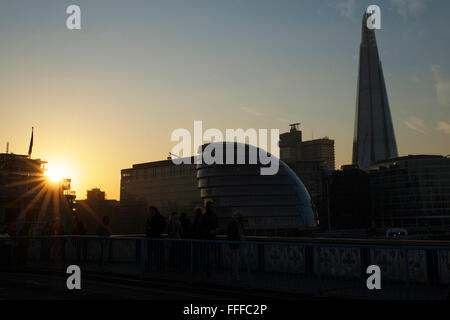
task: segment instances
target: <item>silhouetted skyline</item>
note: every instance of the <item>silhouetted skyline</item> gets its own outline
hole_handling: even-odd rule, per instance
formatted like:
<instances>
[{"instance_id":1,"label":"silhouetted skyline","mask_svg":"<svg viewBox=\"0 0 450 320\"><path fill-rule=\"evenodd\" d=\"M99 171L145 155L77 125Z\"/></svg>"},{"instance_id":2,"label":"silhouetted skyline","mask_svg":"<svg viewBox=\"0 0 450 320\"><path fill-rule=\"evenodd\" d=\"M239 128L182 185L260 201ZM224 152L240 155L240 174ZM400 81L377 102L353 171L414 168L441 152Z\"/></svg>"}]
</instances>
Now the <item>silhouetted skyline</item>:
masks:
<instances>
[{"instance_id":1,"label":"silhouetted skyline","mask_svg":"<svg viewBox=\"0 0 450 320\"><path fill-rule=\"evenodd\" d=\"M49 165L64 166L79 199L84 197L88 188L101 187L109 198L119 198L120 170L136 163L165 159L174 144L169 136L175 128L192 129L194 120L202 120L207 128L279 128L281 133L288 130L288 123L300 121L304 136L317 138L328 136L336 141L336 167L351 162L361 16L370 1L291 1L282 3L271 1L199 1L187 3L183 1L76 1L82 11L82 30L70 31L65 28L67 2L45 1L34 2L9 0L0 5L0 38L3 44L0 56L0 104L1 108L0 147L2 153L9 140L10 152L27 154L30 128L35 126L33 156L49 161ZM448 154L450 127L450 30L447 25L450 3L446 1L416 1L414 6L407 2L385 1L380 4L382 15L381 29L376 33L400 155L415 154Z\"/></svg>"}]
</instances>

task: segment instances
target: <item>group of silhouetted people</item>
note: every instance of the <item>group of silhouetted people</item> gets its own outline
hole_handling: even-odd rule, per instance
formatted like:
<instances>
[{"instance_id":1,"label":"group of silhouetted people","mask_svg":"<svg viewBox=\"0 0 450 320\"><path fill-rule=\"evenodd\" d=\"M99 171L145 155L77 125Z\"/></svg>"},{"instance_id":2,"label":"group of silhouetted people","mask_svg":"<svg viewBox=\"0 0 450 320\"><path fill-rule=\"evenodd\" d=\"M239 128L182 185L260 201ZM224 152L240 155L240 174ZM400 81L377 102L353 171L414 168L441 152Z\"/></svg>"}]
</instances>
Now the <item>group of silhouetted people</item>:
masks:
<instances>
[{"instance_id":1,"label":"group of silhouetted people","mask_svg":"<svg viewBox=\"0 0 450 320\"><path fill-rule=\"evenodd\" d=\"M167 237L173 239L196 239L215 240L218 226L218 220L215 210L214 203L211 201L205 205L204 211L200 208L195 209L194 221L191 222L186 213L184 212L179 216L177 212L170 213L167 221L155 206L149 206L149 216L146 222L145 229L146 236L152 238L161 238L167 229Z\"/></svg>"},{"instance_id":2,"label":"group of silhouetted people","mask_svg":"<svg viewBox=\"0 0 450 320\"><path fill-rule=\"evenodd\" d=\"M209 274L218 266L222 265L222 243L211 240L216 240L219 225L215 206L213 201L208 201L203 208L196 208L192 218L185 213L172 212L165 218L154 205L149 207L149 215L145 224L145 236L154 240L148 241L137 240L136 251L137 257L142 251L147 253L147 270L161 270L168 258L168 263L165 268L176 268L180 266L197 270ZM67 232L59 219L46 222L42 229L41 236L40 259L55 262L63 260L66 254L65 249L67 241L71 241L76 251L76 261L87 261L88 245L89 239L85 237L66 238L61 236L70 234L78 236L87 236L86 228L79 217L74 218L72 232ZM229 240L236 241L227 245L231 253L233 278L239 278L238 267L239 269L240 252L243 245L238 243L245 240L242 215L235 211L226 229ZM100 262L102 265L108 261L111 254L110 226L110 220L109 216L105 216L97 223L96 235L102 237L97 241L101 242ZM10 236L20 236L25 239L19 249L24 251L19 255L25 259L28 255L29 244L26 239L35 239L34 226L26 222L23 227L16 233L12 225L8 225L4 233ZM182 239L205 240L191 242ZM144 244L147 250L139 247Z\"/></svg>"},{"instance_id":3,"label":"group of silhouetted people","mask_svg":"<svg viewBox=\"0 0 450 320\"><path fill-rule=\"evenodd\" d=\"M162 238L164 233L167 231L167 238L174 239L198 239L215 240L218 224L217 215L216 215L213 202L209 202L205 205L205 209L197 208L195 212L194 222L190 220L185 212L180 215L176 212L170 213L167 220L159 211L155 206L149 206L149 216L145 225L145 232L147 237L155 239ZM188 258L188 243L181 241L172 241L165 246L163 241L156 240L148 242L148 270L157 271L161 270L163 262L165 258L165 249L169 250L168 254L170 267L185 262Z\"/></svg>"},{"instance_id":4,"label":"group of silhouetted people","mask_svg":"<svg viewBox=\"0 0 450 320\"><path fill-rule=\"evenodd\" d=\"M148 260L147 271L161 271L167 252L169 261L168 268L175 266L185 266L188 261L192 260L191 267L210 276L212 271L221 263L220 248L221 244L211 240L216 240L219 225L214 202L208 201L204 208L195 208L194 215L192 222L184 212L179 216L177 212L173 212L169 214L167 220L159 211L155 206L149 206L149 216L146 222L145 227L146 236L155 240L148 242ZM226 229L228 240L235 241L229 244L231 254L232 276L234 280L239 280L239 267L241 258L242 244L239 243L245 240L243 215L239 211L235 211ZM197 242L189 243L181 239L192 239L207 240L204 242ZM173 240L166 243L162 238L167 231L167 238ZM189 257L190 251L189 244L193 250L192 257Z\"/></svg>"}]
</instances>

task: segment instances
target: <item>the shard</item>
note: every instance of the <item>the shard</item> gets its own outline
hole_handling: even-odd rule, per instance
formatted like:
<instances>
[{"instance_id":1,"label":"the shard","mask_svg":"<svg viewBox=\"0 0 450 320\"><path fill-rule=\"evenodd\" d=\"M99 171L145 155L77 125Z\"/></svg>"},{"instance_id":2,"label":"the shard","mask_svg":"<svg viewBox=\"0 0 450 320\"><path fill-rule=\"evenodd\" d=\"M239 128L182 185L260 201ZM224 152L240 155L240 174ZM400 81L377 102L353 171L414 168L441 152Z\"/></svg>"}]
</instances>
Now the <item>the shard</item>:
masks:
<instances>
[{"instance_id":1,"label":"the shard","mask_svg":"<svg viewBox=\"0 0 450 320\"><path fill-rule=\"evenodd\" d=\"M385 84L383 72L377 46L374 30L369 29L366 23L369 16L366 12L363 17L359 62L356 109L353 149L353 164L357 164L362 168L366 168L380 160L397 157L398 153L387 94Z\"/></svg>"}]
</instances>

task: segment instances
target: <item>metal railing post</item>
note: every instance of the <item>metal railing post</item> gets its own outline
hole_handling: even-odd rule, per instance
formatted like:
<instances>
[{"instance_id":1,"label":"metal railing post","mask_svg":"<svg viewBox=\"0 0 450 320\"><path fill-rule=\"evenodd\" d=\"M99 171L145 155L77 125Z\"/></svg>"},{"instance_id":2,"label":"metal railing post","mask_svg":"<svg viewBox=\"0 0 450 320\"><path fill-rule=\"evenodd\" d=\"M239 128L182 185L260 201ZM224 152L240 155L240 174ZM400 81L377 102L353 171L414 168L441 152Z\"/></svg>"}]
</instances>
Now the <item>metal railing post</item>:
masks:
<instances>
[{"instance_id":1,"label":"metal railing post","mask_svg":"<svg viewBox=\"0 0 450 320\"><path fill-rule=\"evenodd\" d=\"M101 264L102 268L105 262L105 258L104 260L105 254L105 238L102 238L101 241Z\"/></svg>"},{"instance_id":2,"label":"metal railing post","mask_svg":"<svg viewBox=\"0 0 450 320\"><path fill-rule=\"evenodd\" d=\"M437 249L436 252L437 269L437 286L441 286L441 267L439 249Z\"/></svg>"},{"instance_id":3,"label":"metal railing post","mask_svg":"<svg viewBox=\"0 0 450 320\"><path fill-rule=\"evenodd\" d=\"M248 286L250 289L251 285L251 268L250 259L251 257L250 244L247 244L247 274Z\"/></svg>"},{"instance_id":4,"label":"metal railing post","mask_svg":"<svg viewBox=\"0 0 450 320\"><path fill-rule=\"evenodd\" d=\"M409 277L408 258L408 249L404 248L406 249L403 249L404 257L404 268L405 276L406 294L406 298L409 299L410 297L410 286Z\"/></svg>"},{"instance_id":5,"label":"metal railing post","mask_svg":"<svg viewBox=\"0 0 450 320\"><path fill-rule=\"evenodd\" d=\"M190 240L190 267L191 279L193 275L193 242L194 241Z\"/></svg>"},{"instance_id":6,"label":"metal railing post","mask_svg":"<svg viewBox=\"0 0 450 320\"><path fill-rule=\"evenodd\" d=\"M448 269L447 270L447 290L448 288L447 292L450 292L450 273ZM445 266L448 266L449 264L449 250L446 250L445 260L446 262Z\"/></svg>"},{"instance_id":7,"label":"metal railing post","mask_svg":"<svg viewBox=\"0 0 450 320\"><path fill-rule=\"evenodd\" d=\"M66 257L66 264L69 265L70 265L71 261L71 237L68 237L66 240L66 245L65 243L66 251L65 249Z\"/></svg>"},{"instance_id":8,"label":"metal railing post","mask_svg":"<svg viewBox=\"0 0 450 320\"><path fill-rule=\"evenodd\" d=\"M10 263L11 265L15 264L14 257L14 243L11 243L10 250Z\"/></svg>"},{"instance_id":9,"label":"metal railing post","mask_svg":"<svg viewBox=\"0 0 450 320\"><path fill-rule=\"evenodd\" d=\"M145 249L147 249L147 239L141 239L140 242L140 252L141 274L141 278L145 277L144 276L145 271L146 267L146 252L149 251Z\"/></svg>"},{"instance_id":10,"label":"metal railing post","mask_svg":"<svg viewBox=\"0 0 450 320\"><path fill-rule=\"evenodd\" d=\"M316 246L317 261L316 259L317 265L317 292L316 294L320 296L321 294L321 255L320 257L321 252L321 248L318 246L317 248Z\"/></svg>"},{"instance_id":11,"label":"metal railing post","mask_svg":"<svg viewBox=\"0 0 450 320\"><path fill-rule=\"evenodd\" d=\"M39 238L37 241L39 242L38 251L37 249L38 255L37 253L38 258L37 261L39 265L41 263L41 259L42 243L42 238Z\"/></svg>"}]
</instances>

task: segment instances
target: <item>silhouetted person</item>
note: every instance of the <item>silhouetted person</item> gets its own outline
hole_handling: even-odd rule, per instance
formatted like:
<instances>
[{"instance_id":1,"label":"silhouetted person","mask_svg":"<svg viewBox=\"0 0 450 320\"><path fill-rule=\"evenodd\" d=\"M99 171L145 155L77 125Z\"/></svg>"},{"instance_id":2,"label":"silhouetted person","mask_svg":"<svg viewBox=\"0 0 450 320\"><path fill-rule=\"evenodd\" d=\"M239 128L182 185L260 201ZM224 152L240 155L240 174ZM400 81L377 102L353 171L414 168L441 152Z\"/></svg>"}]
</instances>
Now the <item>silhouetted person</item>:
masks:
<instances>
[{"instance_id":1,"label":"silhouetted person","mask_svg":"<svg viewBox=\"0 0 450 320\"><path fill-rule=\"evenodd\" d=\"M101 236L110 236L111 234L111 232L109 228L110 219L109 216L104 216L101 223L98 226L96 231L96 235Z\"/></svg>"},{"instance_id":2,"label":"silhouetted person","mask_svg":"<svg viewBox=\"0 0 450 320\"><path fill-rule=\"evenodd\" d=\"M202 239L209 240L213 240L216 238L216 234L218 226L218 221L217 216L215 210L214 204L212 201L208 201L205 207L205 210L200 220L200 234Z\"/></svg>"},{"instance_id":3,"label":"silhouetted person","mask_svg":"<svg viewBox=\"0 0 450 320\"><path fill-rule=\"evenodd\" d=\"M201 237L201 232L200 227L201 229L200 223L203 213L201 208L196 208L195 210L194 223L193 221L192 231L192 235L194 239L200 239Z\"/></svg>"},{"instance_id":4,"label":"silhouetted person","mask_svg":"<svg viewBox=\"0 0 450 320\"><path fill-rule=\"evenodd\" d=\"M168 237L171 238L177 239L181 238L181 233L182 235L183 229L180 220L178 219L177 212L172 212L170 215L169 219L168 230Z\"/></svg>"},{"instance_id":5,"label":"silhouetted person","mask_svg":"<svg viewBox=\"0 0 450 320\"><path fill-rule=\"evenodd\" d=\"M217 259L217 254L218 248L217 244L212 242L211 240L215 240L218 226L218 220L215 211L214 203L212 201L208 201L205 207L205 210L200 220L200 233L201 239L208 240L204 245L206 250L205 250L203 255L205 259L206 265L206 274L208 277L211 276L213 270Z\"/></svg>"},{"instance_id":6,"label":"silhouetted person","mask_svg":"<svg viewBox=\"0 0 450 320\"><path fill-rule=\"evenodd\" d=\"M166 222L165 218L161 215L156 207L150 206L149 208L150 214L147 220L146 225L146 233L147 237L152 238L162 238L162 235L166 227ZM163 240L150 240L147 242L148 246L148 256L149 262L148 269L156 268L156 271L160 271L162 268L164 256L164 245Z\"/></svg>"},{"instance_id":7,"label":"silhouetted person","mask_svg":"<svg viewBox=\"0 0 450 320\"><path fill-rule=\"evenodd\" d=\"M178 241L169 241L168 245L169 249L169 266L171 269L175 269L180 266L181 258L181 253L182 243ZM169 217L168 230L168 239L180 239L183 229L180 221L179 221L177 212L172 212Z\"/></svg>"},{"instance_id":8,"label":"silhouetted person","mask_svg":"<svg viewBox=\"0 0 450 320\"><path fill-rule=\"evenodd\" d=\"M185 239L187 239L191 237L191 231L192 227L191 222L187 216L187 215L184 211L179 218L183 231L181 237Z\"/></svg>"},{"instance_id":9,"label":"silhouetted person","mask_svg":"<svg viewBox=\"0 0 450 320\"><path fill-rule=\"evenodd\" d=\"M191 247L189 242L185 241L179 243L180 249L180 256L181 262L185 270L189 269L190 267L190 252L191 248L194 249L193 245L192 247ZM190 220L185 212L183 212L180 217L179 219L182 227L182 233L181 238L186 239L191 239L192 237L192 225ZM195 258L194 254L192 257Z\"/></svg>"},{"instance_id":10,"label":"silhouetted person","mask_svg":"<svg viewBox=\"0 0 450 320\"><path fill-rule=\"evenodd\" d=\"M75 226L73 232L74 235L86 235L87 233L84 225L82 221L78 218L76 220Z\"/></svg>"},{"instance_id":11,"label":"silhouetted person","mask_svg":"<svg viewBox=\"0 0 450 320\"><path fill-rule=\"evenodd\" d=\"M233 213L231 221L228 225L227 230L228 240L233 241L245 241L245 237L243 225L244 221L242 214L238 211ZM241 257L241 245L238 243L230 243L229 247L230 247L231 251L232 275L232 279L236 281L240 281L239 270L240 263Z\"/></svg>"},{"instance_id":12,"label":"silhouetted person","mask_svg":"<svg viewBox=\"0 0 450 320\"><path fill-rule=\"evenodd\" d=\"M195 241L197 242L193 242L192 246L193 250L193 254L194 270L197 271L201 268L202 265L201 260L203 258L205 249L203 244L199 242ZM201 239L200 224L203 214L203 212L201 208L197 207L194 211L194 220L191 229L191 238L196 239Z\"/></svg>"},{"instance_id":13,"label":"silhouetted person","mask_svg":"<svg viewBox=\"0 0 450 320\"><path fill-rule=\"evenodd\" d=\"M149 209L150 213L150 217L147 219L146 228L146 233L147 237L156 238L161 238L164 231L166 227L166 222L164 218L159 212L157 208L153 206L150 206Z\"/></svg>"}]
</instances>

